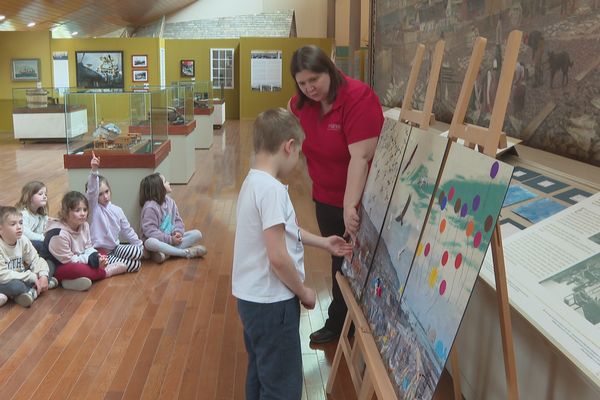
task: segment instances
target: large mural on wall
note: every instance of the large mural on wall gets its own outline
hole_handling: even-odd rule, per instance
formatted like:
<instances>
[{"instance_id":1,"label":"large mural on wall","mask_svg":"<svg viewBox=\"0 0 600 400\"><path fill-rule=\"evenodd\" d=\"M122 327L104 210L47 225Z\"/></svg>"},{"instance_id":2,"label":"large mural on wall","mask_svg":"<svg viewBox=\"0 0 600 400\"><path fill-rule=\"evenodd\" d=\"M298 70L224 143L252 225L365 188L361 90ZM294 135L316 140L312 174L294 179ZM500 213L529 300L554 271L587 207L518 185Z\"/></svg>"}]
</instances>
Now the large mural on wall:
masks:
<instances>
[{"instance_id":1,"label":"large mural on wall","mask_svg":"<svg viewBox=\"0 0 600 400\"><path fill-rule=\"evenodd\" d=\"M500 0L424 1L374 0L373 47L372 83L383 105L393 107L401 105L416 46L420 43L428 44L423 68L428 71L434 43L442 37L446 42L444 58L433 111L439 121L450 122L469 60L474 39L479 35L488 39L484 60L471 99L466 121L487 127L494 100L508 34L514 29L522 30L524 34L514 78L504 129L511 136L522 139L528 145L600 166L600 0ZM426 79L420 79L415 94L415 107L422 107L427 85Z\"/></svg>"}]
</instances>

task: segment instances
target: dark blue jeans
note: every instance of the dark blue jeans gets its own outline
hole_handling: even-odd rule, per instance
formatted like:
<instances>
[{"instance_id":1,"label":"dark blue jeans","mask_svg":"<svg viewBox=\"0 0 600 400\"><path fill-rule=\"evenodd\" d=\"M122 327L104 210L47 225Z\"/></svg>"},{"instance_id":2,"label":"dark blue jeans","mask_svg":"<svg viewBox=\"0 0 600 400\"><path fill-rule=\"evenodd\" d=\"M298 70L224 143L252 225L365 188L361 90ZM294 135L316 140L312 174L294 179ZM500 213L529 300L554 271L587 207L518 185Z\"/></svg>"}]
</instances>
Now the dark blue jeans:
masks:
<instances>
[{"instance_id":1,"label":"dark blue jeans","mask_svg":"<svg viewBox=\"0 0 600 400\"><path fill-rule=\"evenodd\" d=\"M256 303L237 299L238 310L244 329L244 339L248 357L248 366L246 382L246 400L301 400L303 376L299 329L300 307L298 297L292 299L274 303Z\"/></svg>"}]
</instances>

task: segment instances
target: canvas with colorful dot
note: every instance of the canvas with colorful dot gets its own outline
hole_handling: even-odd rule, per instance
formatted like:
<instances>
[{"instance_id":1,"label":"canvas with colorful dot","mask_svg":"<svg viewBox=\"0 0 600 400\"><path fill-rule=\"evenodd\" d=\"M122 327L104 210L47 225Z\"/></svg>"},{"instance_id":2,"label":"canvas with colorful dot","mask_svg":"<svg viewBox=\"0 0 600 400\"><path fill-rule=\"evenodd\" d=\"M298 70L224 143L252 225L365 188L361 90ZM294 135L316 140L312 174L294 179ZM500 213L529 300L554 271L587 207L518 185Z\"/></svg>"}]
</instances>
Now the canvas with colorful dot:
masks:
<instances>
[{"instance_id":1,"label":"canvas with colorful dot","mask_svg":"<svg viewBox=\"0 0 600 400\"><path fill-rule=\"evenodd\" d=\"M400 305L400 299L405 286L429 208L449 141L447 138L417 128L413 128L409 139L397 182L390 202L389 211L375 253L365 292L359 303L370 324L373 336L384 360L390 356L386 352L395 348L394 342L397 333L395 322L389 315L395 315Z\"/></svg>"},{"instance_id":2,"label":"canvas with colorful dot","mask_svg":"<svg viewBox=\"0 0 600 400\"><path fill-rule=\"evenodd\" d=\"M360 207L361 223L354 244L353 254L351 260L345 259L341 269L348 280L356 298L359 299L365 284L375 249L386 215L390 198L394 187L407 142L412 128L410 126L390 118L386 118L380 136L365 187Z\"/></svg>"},{"instance_id":3,"label":"canvas with colorful dot","mask_svg":"<svg viewBox=\"0 0 600 400\"><path fill-rule=\"evenodd\" d=\"M401 336L393 358L388 361L392 378L396 385L400 398L428 398L432 397L465 311L496 224L511 177L513 167L457 144L453 143L448 154L421 239L417 247L415 257L395 320Z\"/></svg>"}]
</instances>

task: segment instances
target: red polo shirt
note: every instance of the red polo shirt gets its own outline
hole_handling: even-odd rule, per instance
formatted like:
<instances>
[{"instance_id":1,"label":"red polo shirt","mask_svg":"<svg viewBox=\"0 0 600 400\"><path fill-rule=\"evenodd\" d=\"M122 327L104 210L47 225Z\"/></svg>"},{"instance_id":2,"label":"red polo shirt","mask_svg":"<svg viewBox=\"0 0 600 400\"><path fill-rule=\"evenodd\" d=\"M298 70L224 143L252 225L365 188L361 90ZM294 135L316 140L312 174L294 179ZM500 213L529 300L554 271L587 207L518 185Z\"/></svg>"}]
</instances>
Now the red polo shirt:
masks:
<instances>
[{"instance_id":1,"label":"red polo shirt","mask_svg":"<svg viewBox=\"0 0 600 400\"><path fill-rule=\"evenodd\" d=\"M343 207L343 202L350 156L348 145L370 138L379 136L384 120L382 109L377 96L370 87L360 81L344 76L346 83L339 88L337 96L330 111L321 117L321 104L310 100L306 101L302 109L297 109L298 93L293 97L290 103L292 112L298 117L306 136L301 149L307 160L308 171L313 183L313 199L332 206Z\"/></svg>"}]
</instances>

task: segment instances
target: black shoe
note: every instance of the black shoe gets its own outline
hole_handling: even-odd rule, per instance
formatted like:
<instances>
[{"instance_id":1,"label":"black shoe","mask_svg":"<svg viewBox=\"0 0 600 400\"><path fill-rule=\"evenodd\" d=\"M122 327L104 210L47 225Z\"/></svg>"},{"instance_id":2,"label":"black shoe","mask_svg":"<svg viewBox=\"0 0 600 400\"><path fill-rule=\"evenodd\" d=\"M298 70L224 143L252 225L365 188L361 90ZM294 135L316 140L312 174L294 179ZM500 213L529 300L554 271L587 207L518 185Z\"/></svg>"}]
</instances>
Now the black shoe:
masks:
<instances>
[{"instance_id":1,"label":"black shoe","mask_svg":"<svg viewBox=\"0 0 600 400\"><path fill-rule=\"evenodd\" d=\"M314 332L309 336L311 343L316 344L322 344L334 341L339 338L340 334L330 330L324 327Z\"/></svg>"}]
</instances>

